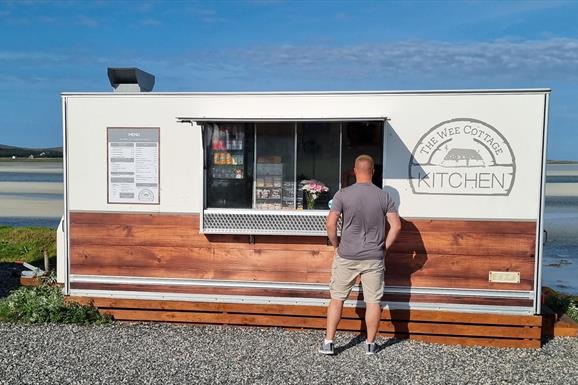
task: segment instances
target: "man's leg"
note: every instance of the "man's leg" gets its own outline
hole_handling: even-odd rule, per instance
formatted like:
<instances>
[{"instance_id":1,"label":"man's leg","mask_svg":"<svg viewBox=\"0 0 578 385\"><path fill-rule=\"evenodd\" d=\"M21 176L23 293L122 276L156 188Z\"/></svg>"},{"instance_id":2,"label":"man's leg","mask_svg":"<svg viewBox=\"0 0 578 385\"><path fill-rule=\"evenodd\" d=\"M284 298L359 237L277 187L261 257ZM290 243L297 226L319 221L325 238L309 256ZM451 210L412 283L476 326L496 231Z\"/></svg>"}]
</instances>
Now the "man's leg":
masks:
<instances>
[{"instance_id":1,"label":"man's leg","mask_svg":"<svg viewBox=\"0 0 578 385\"><path fill-rule=\"evenodd\" d=\"M336 330L341 318L343 305L343 300L335 299L331 299L327 312L327 322L326 335L325 340L331 341L335 339Z\"/></svg>"},{"instance_id":2,"label":"man's leg","mask_svg":"<svg viewBox=\"0 0 578 385\"><path fill-rule=\"evenodd\" d=\"M370 260L365 262L365 270L362 272L361 277L363 288L364 299L366 304L366 311L365 318L367 333L367 343L371 344L375 342L375 338L378 332L381 315L381 300L384 290L384 260Z\"/></svg>"},{"instance_id":3,"label":"man's leg","mask_svg":"<svg viewBox=\"0 0 578 385\"><path fill-rule=\"evenodd\" d=\"M378 331L381 314L381 307L379 303L366 303L366 309L365 320L367 331L367 343L374 343Z\"/></svg>"},{"instance_id":4,"label":"man's leg","mask_svg":"<svg viewBox=\"0 0 578 385\"><path fill-rule=\"evenodd\" d=\"M331 298L327 311L327 317L326 340L330 341L334 340L336 330L341 318L344 300L347 299L356 280L358 273L355 268L355 261L345 259L336 254L334 257L331 280L329 286Z\"/></svg>"}]
</instances>

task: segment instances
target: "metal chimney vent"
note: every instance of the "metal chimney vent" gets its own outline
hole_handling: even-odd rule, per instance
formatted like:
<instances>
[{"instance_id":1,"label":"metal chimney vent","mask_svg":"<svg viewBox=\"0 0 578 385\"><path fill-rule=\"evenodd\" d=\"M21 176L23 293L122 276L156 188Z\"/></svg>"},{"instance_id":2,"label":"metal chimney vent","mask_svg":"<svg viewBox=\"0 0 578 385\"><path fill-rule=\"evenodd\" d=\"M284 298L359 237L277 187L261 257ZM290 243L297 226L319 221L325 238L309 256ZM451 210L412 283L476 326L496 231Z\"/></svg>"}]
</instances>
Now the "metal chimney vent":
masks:
<instances>
[{"instance_id":1,"label":"metal chimney vent","mask_svg":"<svg viewBox=\"0 0 578 385\"><path fill-rule=\"evenodd\" d=\"M115 92L149 92L153 89L155 81L154 75L153 75L134 67L132 68L108 68L108 77L111 85Z\"/></svg>"}]
</instances>

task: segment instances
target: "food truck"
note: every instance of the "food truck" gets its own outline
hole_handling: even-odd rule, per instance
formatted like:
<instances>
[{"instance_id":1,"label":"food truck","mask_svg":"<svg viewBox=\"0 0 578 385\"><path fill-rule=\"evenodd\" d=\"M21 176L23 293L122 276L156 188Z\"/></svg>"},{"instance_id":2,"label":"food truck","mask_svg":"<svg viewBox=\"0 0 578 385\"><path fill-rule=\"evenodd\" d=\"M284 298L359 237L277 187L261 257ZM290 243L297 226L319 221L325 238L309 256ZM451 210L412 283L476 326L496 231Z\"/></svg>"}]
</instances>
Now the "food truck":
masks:
<instances>
[{"instance_id":1,"label":"food truck","mask_svg":"<svg viewBox=\"0 0 578 385\"><path fill-rule=\"evenodd\" d=\"M59 229L58 277L71 301L90 302L117 319L324 329L333 249L326 236L325 221L334 193L355 182L352 170L355 157L366 153L375 159L374 183L387 191L396 201L402 221L401 235L385 256L386 271L381 334L432 342L539 348L541 336L541 278L545 168L549 89L487 90L305 92L151 92L151 78L136 69L110 69L112 92L74 92L62 94L65 184L65 213ZM362 331L364 306L360 285L356 285L345 304L343 330ZM313 193L306 191L314 186L324 191Z\"/></svg>"}]
</instances>

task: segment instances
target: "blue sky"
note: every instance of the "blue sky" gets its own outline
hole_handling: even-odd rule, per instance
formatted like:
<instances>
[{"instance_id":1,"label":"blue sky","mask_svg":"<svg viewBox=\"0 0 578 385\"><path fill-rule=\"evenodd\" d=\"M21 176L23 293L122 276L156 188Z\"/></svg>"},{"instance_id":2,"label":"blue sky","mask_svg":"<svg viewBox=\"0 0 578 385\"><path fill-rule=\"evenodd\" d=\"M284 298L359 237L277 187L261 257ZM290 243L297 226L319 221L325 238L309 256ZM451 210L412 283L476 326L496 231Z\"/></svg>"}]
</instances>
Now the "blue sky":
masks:
<instances>
[{"instance_id":1,"label":"blue sky","mask_svg":"<svg viewBox=\"0 0 578 385\"><path fill-rule=\"evenodd\" d=\"M454 1L440 2L430 1L382 2L372 1L113 1L0 1L0 143L32 147L61 146L60 91L110 91L106 71L107 66L136 66L156 75L156 91L334 90L495 88L552 87L549 147L550 159L578 159L578 1Z\"/></svg>"}]
</instances>

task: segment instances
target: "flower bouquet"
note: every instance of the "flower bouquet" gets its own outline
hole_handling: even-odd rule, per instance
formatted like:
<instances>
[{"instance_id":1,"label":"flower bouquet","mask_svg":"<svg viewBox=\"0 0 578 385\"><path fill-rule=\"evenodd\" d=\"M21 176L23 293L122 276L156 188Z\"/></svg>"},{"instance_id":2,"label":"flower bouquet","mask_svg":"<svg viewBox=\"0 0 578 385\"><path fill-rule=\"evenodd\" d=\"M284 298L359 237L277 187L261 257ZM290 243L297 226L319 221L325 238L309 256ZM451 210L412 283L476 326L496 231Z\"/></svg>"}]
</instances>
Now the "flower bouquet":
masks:
<instances>
[{"instance_id":1,"label":"flower bouquet","mask_svg":"<svg viewBox=\"0 0 578 385\"><path fill-rule=\"evenodd\" d=\"M306 197L307 209L314 209L315 202L318 197L324 192L330 191L326 185L319 181L311 179L313 180L305 180L301 183L305 183L301 189L306 192Z\"/></svg>"}]
</instances>

